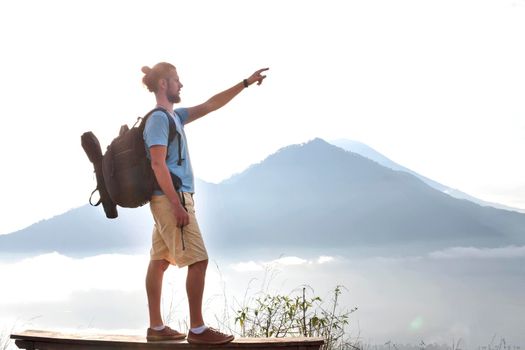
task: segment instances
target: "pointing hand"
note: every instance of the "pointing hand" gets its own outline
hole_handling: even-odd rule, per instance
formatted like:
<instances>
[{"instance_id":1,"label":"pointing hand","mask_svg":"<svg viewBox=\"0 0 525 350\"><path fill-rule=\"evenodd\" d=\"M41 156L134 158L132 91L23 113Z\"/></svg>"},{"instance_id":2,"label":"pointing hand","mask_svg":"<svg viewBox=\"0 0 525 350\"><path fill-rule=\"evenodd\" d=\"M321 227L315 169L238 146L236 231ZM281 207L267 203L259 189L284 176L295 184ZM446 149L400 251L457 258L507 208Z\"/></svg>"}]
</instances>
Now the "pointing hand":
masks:
<instances>
[{"instance_id":1,"label":"pointing hand","mask_svg":"<svg viewBox=\"0 0 525 350\"><path fill-rule=\"evenodd\" d=\"M257 70L255 73L254 73L247 79L248 83L248 85L250 85L256 82L257 82L257 85L261 85L263 81L266 77L266 75L262 75L261 73L265 71L269 70L269 68L265 68Z\"/></svg>"}]
</instances>

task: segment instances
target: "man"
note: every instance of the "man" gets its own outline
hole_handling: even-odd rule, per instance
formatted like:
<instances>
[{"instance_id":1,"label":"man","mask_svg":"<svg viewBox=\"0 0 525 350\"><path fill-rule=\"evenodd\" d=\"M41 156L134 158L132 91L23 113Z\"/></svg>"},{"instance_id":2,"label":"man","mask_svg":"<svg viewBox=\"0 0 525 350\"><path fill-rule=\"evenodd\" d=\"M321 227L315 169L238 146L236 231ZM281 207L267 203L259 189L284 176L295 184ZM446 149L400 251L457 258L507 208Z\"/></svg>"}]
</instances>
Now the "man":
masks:
<instances>
[{"instance_id":1,"label":"man","mask_svg":"<svg viewBox=\"0 0 525 350\"><path fill-rule=\"evenodd\" d=\"M170 264L180 267L188 266L186 285L190 315L190 329L187 336L188 343L205 344L224 344L234 339L234 335L227 335L205 325L202 314L202 302L208 258L206 249L196 220L193 200L194 186L194 178L189 155L184 126L224 106L244 89L256 82L259 86L267 76L260 74L269 68L258 70L249 77L230 88L212 97L204 103L193 107L174 109L174 104L180 102L180 91L183 86L179 78L176 68L169 63L161 62L151 68L143 66L143 82L149 90L155 94L157 106L166 110L154 112L147 121L144 131L144 139L147 153L160 190L155 191L150 203L150 207L155 223L152 236L151 258L146 277L146 289L148 298L150 323L147 333L148 341L185 339L186 335L171 329L163 323L160 307L163 274ZM181 140L168 142L170 125L174 121ZM179 183L174 185L172 174L174 179L180 179Z\"/></svg>"}]
</instances>

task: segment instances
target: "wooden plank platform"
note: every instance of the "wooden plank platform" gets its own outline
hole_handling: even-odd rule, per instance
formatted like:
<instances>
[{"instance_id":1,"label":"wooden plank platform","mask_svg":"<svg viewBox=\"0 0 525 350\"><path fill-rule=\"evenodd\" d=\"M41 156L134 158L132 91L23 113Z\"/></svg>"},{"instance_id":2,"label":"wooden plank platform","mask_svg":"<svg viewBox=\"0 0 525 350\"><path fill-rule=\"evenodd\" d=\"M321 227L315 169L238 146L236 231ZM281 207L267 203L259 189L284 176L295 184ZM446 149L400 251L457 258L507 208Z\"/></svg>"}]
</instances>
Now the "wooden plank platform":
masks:
<instances>
[{"instance_id":1,"label":"wooden plank platform","mask_svg":"<svg viewBox=\"0 0 525 350\"><path fill-rule=\"evenodd\" d=\"M293 350L319 350L324 342L322 338L295 337L283 338L239 338L225 345L195 345L189 344L186 340L180 341L147 342L145 336L127 335L89 334L72 334L46 331L32 330L28 330L23 332L11 334L11 339L15 340L15 344L21 349L34 350L61 350L65 349L80 350L109 350L124 349L143 350L168 349L204 349L208 350L219 349L223 350L228 349L247 349L268 350L272 349Z\"/></svg>"}]
</instances>

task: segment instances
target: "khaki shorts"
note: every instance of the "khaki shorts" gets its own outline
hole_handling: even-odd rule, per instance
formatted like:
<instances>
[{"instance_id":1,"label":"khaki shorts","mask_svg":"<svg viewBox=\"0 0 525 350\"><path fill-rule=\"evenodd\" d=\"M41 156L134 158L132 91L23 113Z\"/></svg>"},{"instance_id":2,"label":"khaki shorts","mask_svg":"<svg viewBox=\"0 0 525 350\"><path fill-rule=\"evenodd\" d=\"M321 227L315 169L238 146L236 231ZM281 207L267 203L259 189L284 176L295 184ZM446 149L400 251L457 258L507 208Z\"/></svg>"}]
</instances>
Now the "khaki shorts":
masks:
<instances>
[{"instance_id":1,"label":"khaki shorts","mask_svg":"<svg viewBox=\"0 0 525 350\"><path fill-rule=\"evenodd\" d=\"M150 252L151 260L166 260L171 264L180 267L184 267L200 261L207 260L208 256L196 218L193 199L191 193L183 193L185 201L185 206L189 215L189 224L181 228L177 227L175 218L171 208L171 204L166 195L157 195L153 196L150 202L150 207L155 223L152 236L152 247Z\"/></svg>"}]
</instances>

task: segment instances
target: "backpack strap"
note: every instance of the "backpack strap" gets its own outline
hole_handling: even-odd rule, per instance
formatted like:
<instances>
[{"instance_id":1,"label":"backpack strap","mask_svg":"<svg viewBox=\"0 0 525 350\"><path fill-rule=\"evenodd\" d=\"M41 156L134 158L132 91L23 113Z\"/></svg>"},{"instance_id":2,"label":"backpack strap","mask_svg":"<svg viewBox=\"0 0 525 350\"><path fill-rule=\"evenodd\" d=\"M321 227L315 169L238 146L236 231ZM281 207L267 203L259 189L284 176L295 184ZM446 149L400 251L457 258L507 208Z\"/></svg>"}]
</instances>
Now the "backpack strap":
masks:
<instances>
[{"instance_id":1,"label":"backpack strap","mask_svg":"<svg viewBox=\"0 0 525 350\"><path fill-rule=\"evenodd\" d=\"M168 146L176 137L178 144L178 157L177 166L181 166L184 159L182 158L181 135L176 128L176 124L171 115L165 108L161 107L157 107L146 114L142 119L140 126L142 133L144 130L147 119L155 112L160 111L164 112L168 120L169 125ZM166 159L169 155L167 152Z\"/></svg>"},{"instance_id":2,"label":"backpack strap","mask_svg":"<svg viewBox=\"0 0 525 350\"><path fill-rule=\"evenodd\" d=\"M182 144L181 138L181 134L177 131L175 122L172 117L168 114L167 115L170 124L170 128L169 143L173 141L173 137L177 137L178 147L178 158L177 165L180 166L182 165L182 161L184 160L182 157L182 148L181 144ZM174 131L175 135L171 135L172 130Z\"/></svg>"}]
</instances>

